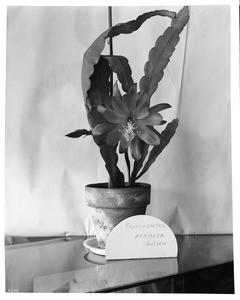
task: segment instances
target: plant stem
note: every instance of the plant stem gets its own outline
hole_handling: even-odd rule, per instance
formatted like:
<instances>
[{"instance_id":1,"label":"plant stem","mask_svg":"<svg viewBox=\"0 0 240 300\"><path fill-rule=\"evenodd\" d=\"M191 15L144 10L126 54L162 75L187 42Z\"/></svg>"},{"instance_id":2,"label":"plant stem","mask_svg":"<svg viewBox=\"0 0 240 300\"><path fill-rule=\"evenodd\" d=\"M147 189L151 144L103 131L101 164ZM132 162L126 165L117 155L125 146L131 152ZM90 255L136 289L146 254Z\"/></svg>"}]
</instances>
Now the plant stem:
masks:
<instances>
[{"instance_id":1,"label":"plant stem","mask_svg":"<svg viewBox=\"0 0 240 300\"><path fill-rule=\"evenodd\" d=\"M109 27L112 27L112 8L110 5L108 8L108 19ZM109 53L112 57L113 53L113 41L112 37L109 37ZM110 81L110 85L111 83L110 90L110 96L114 95L113 94L113 73L111 70Z\"/></svg>"},{"instance_id":2,"label":"plant stem","mask_svg":"<svg viewBox=\"0 0 240 300\"><path fill-rule=\"evenodd\" d=\"M112 27L112 8L110 5L108 8L108 17L109 27ZM109 40L110 51L110 55L113 55L113 50L112 37L110 37Z\"/></svg>"},{"instance_id":3,"label":"plant stem","mask_svg":"<svg viewBox=\"0 0 240 300\"><path fill-rule=\"evenodd\" d=\"M112 8L110 5L108 8L108 23L109 27L112 27ZM110 79L110 96L114 95L113 94L113 73L111 70ZM113 46L112 37L110 37L109 40L109 47L110 55L113 55ZM109 177L108 188L112 188L113 186L113 184L110 175Z\"/></svg>"},{"instance_id":4,"label":"plant stem","mask_svg":"<svg viewBox=\"0 0 240 300\"><path fill-rule=\"evenodd\" d=\"M125 153L125 159L128 171L128 182L130 183L131 172L130 167L130 162L128 154L128 148Z\"/></svg>"}]
</instances>

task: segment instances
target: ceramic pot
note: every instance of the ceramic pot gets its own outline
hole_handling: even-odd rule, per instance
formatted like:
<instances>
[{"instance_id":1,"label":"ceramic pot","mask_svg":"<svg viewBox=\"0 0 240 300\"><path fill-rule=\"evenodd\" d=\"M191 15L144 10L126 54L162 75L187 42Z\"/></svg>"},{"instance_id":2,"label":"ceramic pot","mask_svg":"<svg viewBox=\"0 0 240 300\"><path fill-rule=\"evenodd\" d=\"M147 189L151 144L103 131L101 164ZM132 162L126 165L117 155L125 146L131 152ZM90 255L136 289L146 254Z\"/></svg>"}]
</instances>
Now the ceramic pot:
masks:
<instances>
[{"instance_id":1,"label":"ceramic pot","mask_svg":"<svg viewBox=\"0 0 240 300\"><path fill-rule=\"evenodd\" d=\"M144 215L146 211L146 207L150 202L151 185L143 183L136 183L133 187L119 188L107 188L107 183L100 183L96 184L91 184L86 186L85 189L86 203L91 209L92 218L95 229L99 248L105 248L106 240L112 230L118 223L127 218L136 215Z\"/></svg>"}]
</instances>

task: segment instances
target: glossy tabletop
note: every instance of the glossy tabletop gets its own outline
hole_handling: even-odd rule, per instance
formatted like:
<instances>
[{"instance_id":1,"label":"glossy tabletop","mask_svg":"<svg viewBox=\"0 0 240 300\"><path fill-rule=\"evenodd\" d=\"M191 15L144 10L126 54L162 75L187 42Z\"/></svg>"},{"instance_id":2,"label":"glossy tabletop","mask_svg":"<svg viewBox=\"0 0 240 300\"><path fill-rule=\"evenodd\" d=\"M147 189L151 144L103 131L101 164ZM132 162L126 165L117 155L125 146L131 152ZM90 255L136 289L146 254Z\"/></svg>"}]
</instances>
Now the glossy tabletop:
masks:
<instances>
[{"instance_id":1,"label":"glossy tabletop","mask_svg":"<svg viewBox=\"0 0 240 300\"><path fill-rule=\"evenodd\" d=\"M233 235L202 235L190 236L177 236L178 250L178 258L172 258L137 259L131 260L105 261L105 257L94 254L83 246L83 241L88 237L75 237L67 241L63 238L59 238L36 242L16 245L6 246L6 292L104 292L115 291L174 277L191 272L197 271L228 263L233 261Z\"/></svg>"}]
</instances>

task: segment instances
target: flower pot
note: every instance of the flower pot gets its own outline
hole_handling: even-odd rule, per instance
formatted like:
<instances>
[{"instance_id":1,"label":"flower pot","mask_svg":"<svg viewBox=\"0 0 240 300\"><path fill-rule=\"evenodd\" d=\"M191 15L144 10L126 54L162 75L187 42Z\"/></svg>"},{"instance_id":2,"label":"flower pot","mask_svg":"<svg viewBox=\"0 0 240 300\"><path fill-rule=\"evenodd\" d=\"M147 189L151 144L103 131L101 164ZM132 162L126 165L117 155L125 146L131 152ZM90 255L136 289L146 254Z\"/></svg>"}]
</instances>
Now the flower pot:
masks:
<instances>
[{"instance_id":1,"label":"flower pot","mask_svg":"<svg viewBox=\"0 0 240 300\"><path fill-rule=\"evenodd\" d=\"M92 218L95 229L99 248L105 248L106 240L112 230L118 223L127 218L136 215L145 215L147 205L150 203L150 197L151 187L149 184L141 183L136 183L133 187L119 188L107 188L107 183L99 183L97 184L91 184L86 186L85 189L86 203L91 209Z\"/></svg>"}]
</instances>

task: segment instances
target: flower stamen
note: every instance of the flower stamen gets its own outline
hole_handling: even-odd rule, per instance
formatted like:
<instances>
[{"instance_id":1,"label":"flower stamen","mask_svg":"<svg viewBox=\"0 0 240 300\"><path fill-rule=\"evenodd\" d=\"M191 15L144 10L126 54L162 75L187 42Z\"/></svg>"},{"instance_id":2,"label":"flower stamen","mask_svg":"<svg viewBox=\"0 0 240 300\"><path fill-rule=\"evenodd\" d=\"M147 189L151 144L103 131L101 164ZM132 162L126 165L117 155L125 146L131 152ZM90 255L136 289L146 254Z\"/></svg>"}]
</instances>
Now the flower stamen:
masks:
<instances>
[{"instance_id":1,"label":"flower stamen","mask_svg":"<svg viewBox=\"0 0 240 300\"><path fill-rule=\"evenodd\" d=\"M131 142L135 137L136 136L135 129L136 129L135 127L135 123L130 120L129 120L126 125L123 125L122 128L122 135L125 139L127 142Z\"/></svg>"}]
</instances>

